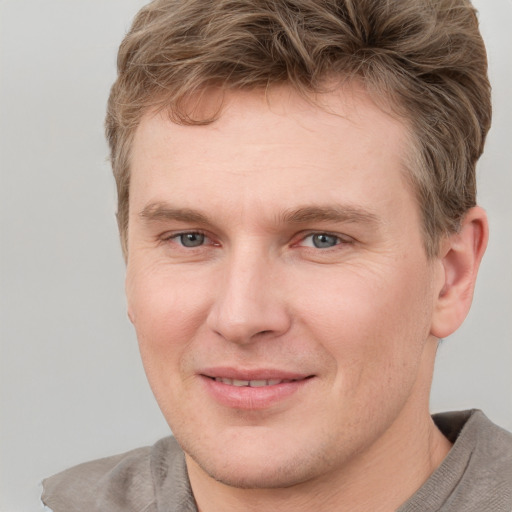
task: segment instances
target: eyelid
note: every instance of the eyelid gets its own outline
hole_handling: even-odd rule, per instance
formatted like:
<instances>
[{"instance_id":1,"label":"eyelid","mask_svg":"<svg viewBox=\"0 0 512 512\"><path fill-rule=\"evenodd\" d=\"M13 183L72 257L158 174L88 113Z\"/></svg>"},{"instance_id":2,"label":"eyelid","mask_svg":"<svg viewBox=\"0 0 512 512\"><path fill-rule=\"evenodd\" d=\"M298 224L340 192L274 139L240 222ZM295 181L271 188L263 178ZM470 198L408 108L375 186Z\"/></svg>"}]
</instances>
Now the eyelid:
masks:
<instances>
[{"instance_id":1,"label":"eyelid","mask_svg":"<svg viewBox=\"0 0 512 512\"><path fill-rule=\"evenodd\" d=\"M205 236L205 242L211 242L209 243L205 243L196 248L207 246L205 245L220 245L219 243L215 242L213 237L209 233L204 230L200 229L183 229L181 230L171 231L167 231L160 235L159 235L158 239L162 242L167 242L178 239L181 236L189 234L199 234ZM187 250L194 249L192 248L187 248Z\"/></svg>"},{"instance_id":2,"label":"eyelid","mask_svg":"<svg viewBox=\"0 0 512 512\"><path fill-rule=\"evenodd\" d=\"M195 248L207 246L219 246L221 245L208 231L201 229L183 229L177 230L167 231L158 236L159 241L163 242L163 243L178 239L180 236L188 234L202 234L205 238L205 243ZM291 243L291 246L299 246L307 239L315 235L325 235L334 237L337 239L337 243L331 247L333 249L340 245L350 244L355 242L354 238L344 234L318 229L320 230L309 230L298 234L293 237L296 240ZM322 249L313 248L316 250L321 250L325 251L330 248ZM187 250L194 249L192 248L187 248Z\"/></svg>"},{"instance_id":3,"label":"eyelid","mask_svg":"<svg viewBox=\"0 0 512 512\"><path fill-rule=\"evenodd\" d=\"M349 244L355 241L352 237L346 235L325 230L316 230L304 232L298 235L299 239L291 245L295 246L299 245L307 239L313 236L318 235L325 235L337 238L338 242L331 248L334 248L340 245Z\"/></svg>"}]
</instances>

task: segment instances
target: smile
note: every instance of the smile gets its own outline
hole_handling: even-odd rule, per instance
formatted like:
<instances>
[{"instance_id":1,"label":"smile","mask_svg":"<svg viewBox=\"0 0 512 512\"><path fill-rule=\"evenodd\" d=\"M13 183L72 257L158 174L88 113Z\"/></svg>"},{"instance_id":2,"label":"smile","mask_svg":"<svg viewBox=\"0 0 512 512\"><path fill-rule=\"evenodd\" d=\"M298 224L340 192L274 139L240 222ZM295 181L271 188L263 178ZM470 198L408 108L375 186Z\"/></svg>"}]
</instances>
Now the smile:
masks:
<instances>
[{"instance_id":1,"label":"smile","mask_svg":"<svg viewBox=\"0 0 512 512\"><path fill-rule=\"evenodd\" d=\"M273 386L284 383L294 382L300 379L279 379L257 380L242 380L217 377L213 379L217 382L220 382L227 385L239 387L258 387Z\"/></svg>"},{"instance_id":2,"label":"smile","mask_svg":"<svg viewBox=\"0 0 512 512\"><path fill-rule=\"evenodd\" d=\"M228 370L216 371L199 374L209 396L218 404L229 408L249 410L260 410L269 408L291 398L315 380L313 375L301 375L284 372L268 371L256 371L251 375L244 375L242 371Z\"/></svg>"}]
</instances>

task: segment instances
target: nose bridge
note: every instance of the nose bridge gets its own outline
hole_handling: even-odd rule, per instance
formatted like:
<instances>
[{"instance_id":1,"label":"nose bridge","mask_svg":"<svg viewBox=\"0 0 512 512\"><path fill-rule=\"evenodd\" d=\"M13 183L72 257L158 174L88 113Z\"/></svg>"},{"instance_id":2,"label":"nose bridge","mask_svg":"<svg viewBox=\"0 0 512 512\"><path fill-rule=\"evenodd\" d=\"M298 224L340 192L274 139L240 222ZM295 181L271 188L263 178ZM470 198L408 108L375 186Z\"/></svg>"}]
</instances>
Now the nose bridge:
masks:
<instances>
[{"instance_id":1,"label":"nose bridge","mask_svg":"<svg viewBox=\"0 0 512 512\"><path fill-rule=\"evenodd\" d=\"M277 277L278 267L277 262L264 251L255 247L255 244L246 244L231 250L225 261L221 280L215 293L215 301L210 312L208 320L209 327L224 338L237 343L249 343L257 334L264 334L276 336L286 331L289 325L289 320L284 299L278 288L278 281Z\"/></svg>"}]
</instances>

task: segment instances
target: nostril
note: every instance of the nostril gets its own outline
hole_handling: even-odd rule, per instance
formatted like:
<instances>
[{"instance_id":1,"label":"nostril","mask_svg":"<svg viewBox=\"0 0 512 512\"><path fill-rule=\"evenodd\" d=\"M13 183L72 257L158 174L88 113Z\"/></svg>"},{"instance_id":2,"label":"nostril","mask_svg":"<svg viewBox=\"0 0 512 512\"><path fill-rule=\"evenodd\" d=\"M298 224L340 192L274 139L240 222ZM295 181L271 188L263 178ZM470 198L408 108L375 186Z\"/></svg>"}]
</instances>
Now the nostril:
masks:
<instances>
[{"instance_id":1,"label":"nostril","mask_svg":"<svg viewBox=\"0 0 512 512\"><path fill-rule=\"evenodd\" d=\"M264 330L259 332L258 331L257 335L265 335L273 332L270 330Z\"/></svg>"}]
</instances>

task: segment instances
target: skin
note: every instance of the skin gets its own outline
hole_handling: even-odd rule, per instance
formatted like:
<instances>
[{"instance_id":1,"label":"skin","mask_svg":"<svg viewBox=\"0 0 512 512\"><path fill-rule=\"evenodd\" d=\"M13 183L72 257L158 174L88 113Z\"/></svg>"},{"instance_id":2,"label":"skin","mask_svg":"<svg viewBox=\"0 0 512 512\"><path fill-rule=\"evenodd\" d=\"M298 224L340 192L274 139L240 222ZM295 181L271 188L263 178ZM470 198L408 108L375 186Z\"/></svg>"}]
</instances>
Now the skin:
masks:
<instances>
[{"instance_id":1,"label":"skin","mask_svg":"<svg viewBox=\"0 0 512 512\"><path fill-rule=\"evenodd\" d=\"M220 119L206 126L177 126L165 114L147 113L138 127L132 149L127 280L128 313L137 331L143 363L154 394L176 438L185 450L188 472L199 509L203 512L242 510L393 511L417 490L444 458L450 446L429 417L428 399L438 338L455 331L469 309L476 271L488 237L484 212L477 207L469 212L459 233L443 240L439 258L426 258L417 203L405 177L402 161L406 151L407 126L383 112L355 86L319 97L315 106L285 87L273 89L265 96L261 91L228 93ZM221 375L265 379L279 374L300 376L300 384L275 385L275 392L237 388L211 380Z\"/></svg>"}]
</instances>

